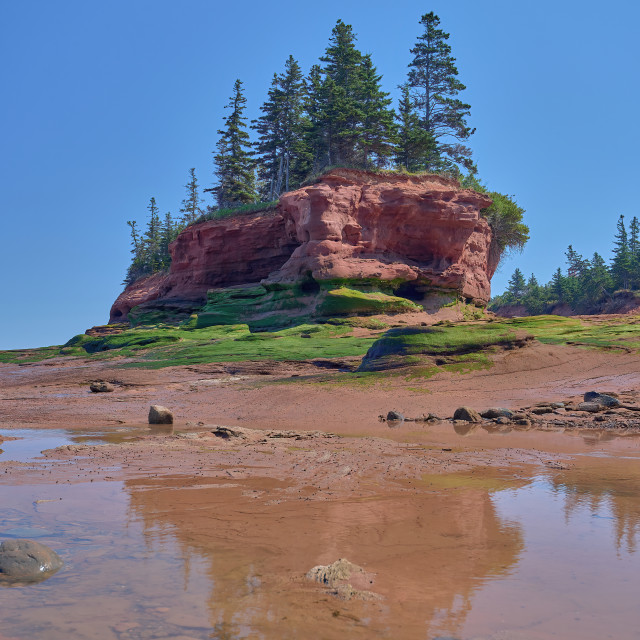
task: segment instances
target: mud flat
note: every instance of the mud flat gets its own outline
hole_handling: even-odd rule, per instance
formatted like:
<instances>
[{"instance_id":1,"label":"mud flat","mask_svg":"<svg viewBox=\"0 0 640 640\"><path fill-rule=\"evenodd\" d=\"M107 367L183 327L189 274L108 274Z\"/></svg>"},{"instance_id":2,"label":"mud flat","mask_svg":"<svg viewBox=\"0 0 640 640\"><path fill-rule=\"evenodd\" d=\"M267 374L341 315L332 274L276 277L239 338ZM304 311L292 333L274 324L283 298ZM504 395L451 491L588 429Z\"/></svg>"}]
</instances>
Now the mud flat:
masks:
<instances>
[{"instance_id":1,"label":"mud flat","mask_svg":"<svg viewBox=\"0 0 640 640\"><path fill-rule=\"evenodd\" d=\"M640 557L637 552L640 515L640 443L632 411L605 418L565 409L592 388L615 393L631 406L640 387L637 356L539 344L497 359L494 368L465 374L443 373L424 381L389 380L384 384L346 385L339 372L320 375L314 363L240 363L146 370L126 369L111 363L55 360L41 364L0 366L2 417L0 439L7 436L0 459L0 539L31 538L54 549L66 562L63 569L41 584L0 589L1 640L33 637L121 639L168 638L458 638L462 640L632 638L637 631L636 596L640 587ZM458 406L526 408L553 402L566 404L526 425L406 421L395 428L377 418L392 409L414 417L430 413L449 419ZM342 558L360 566L369 583L340 590L305 578L310 569ZM176 424L152 429L142 423L150 404L170 406ZM113 393L90 394L88 381L106 379L116 386Z\"/></svg>"}]
</instances>

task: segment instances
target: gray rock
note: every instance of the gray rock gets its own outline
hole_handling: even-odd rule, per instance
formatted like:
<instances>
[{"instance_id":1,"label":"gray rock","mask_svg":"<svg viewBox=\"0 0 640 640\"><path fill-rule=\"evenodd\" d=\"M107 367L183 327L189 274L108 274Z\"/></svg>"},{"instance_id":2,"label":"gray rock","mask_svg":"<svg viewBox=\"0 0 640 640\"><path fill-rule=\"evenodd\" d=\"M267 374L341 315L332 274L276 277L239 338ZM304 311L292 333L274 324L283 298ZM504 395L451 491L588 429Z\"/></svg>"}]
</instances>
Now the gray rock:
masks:
<instances>
[{"instance_id":1,"label":"gray rock","mask_svg":"<svg viewBox=\"0 0 640 640\"><path fill-rule=\"evenodd\" d=\"M604 408L604 406L596 402L583 402L578 404L576 408L577 411L581 411L595 413L602 411Z\"/></svg>"},{"instance_id":2,"label":"gray rock","mask_svg":"<svg viewBox=\"0 0 640 640\"><path fill-rule=\"evenodd\" d=\"M520 418L516 420L516 424L520 426L531 426L532 423L531 420L530 420L526 418Z\"/></svg>"},{"instance_id":3,"label":"gray rock","mask_svg":"<svg viewBox=\"0 0 640 640\"><path fill-rule=\"evenodd\" d=\"M620 407L622 403L616 398L612 396L592 391L584 394L584 403L596 403L604 407Z\"/></svg>"},{"instance_id":4,"label":"gray rock","mask_svg":"<svg viewBox=\"0 0 640 640\"><path fill-rule=\"evenodd\" d=\"M386 417L387 421L404 421L406 417L402 414L398 412L394 411L389 411Z\"/></svg>"},{"instance_id":5,"label":"gray rock","mask_svg":"<svg viewBox=\"0 0 640 640\"><path fill-rule=\"evenodd\" d=\"M148 421L149 424L173 424L173 416L172 412L168 409L160 405L152 405L149 410Z\"/></svg>"},{"instance_id":6,"label":"gray rock","mask_svg":"<svg viewBox=\"0 0 640 640\"><path fill-rule=\"evenodd\" d=\"M487 419L506 418L510 419L513 417L513 413L509 409L503 408L491 408L480 414L483 418Z\"/></svg>"},{"instance_id":7,"label":"gray rock","mask_svg":"<svg viewBox=\"0 0 640 640\"><path fill-rule=\"evenodd\" d=\"M39 543L26 539L15 539L0 543L0 582L30 582L43 580L59 570L63 565L62 559L51 549Z\"/></svg>"},{"instance_id":8,"label":"gray rock","mask_svg":"<svg viewBox=\"0 0 640 640\"><path fill-rule=\"evenodd\" d=\"M551 413L554 411L554 408L550 406L546 405L544 406L540 406L534 407L530 409L531 413L537 415L541 415Z\"/></svg>"},{"instance_id":9,"label":"gray rock","mask_svg":"<svg viewBox=\"0 0 640 640\"><path fill-rule=\"evenodd\" d=\"M115 389L113 385L108 382L102 381L95 381L90 384L90 391L96 393L113 392Z\"/></svg>"},{"instance_id":10,"label":"gray rock","mask_svg":"<svg viewBox=\"0 0 640 640\"><path fill-rule=\"evenodd\" d=\"M471 408L462 406L456 410L453 417L454 420L463 420L469 422L481 422L482 418L478 412Z\"/></svg>"}]
</instances>

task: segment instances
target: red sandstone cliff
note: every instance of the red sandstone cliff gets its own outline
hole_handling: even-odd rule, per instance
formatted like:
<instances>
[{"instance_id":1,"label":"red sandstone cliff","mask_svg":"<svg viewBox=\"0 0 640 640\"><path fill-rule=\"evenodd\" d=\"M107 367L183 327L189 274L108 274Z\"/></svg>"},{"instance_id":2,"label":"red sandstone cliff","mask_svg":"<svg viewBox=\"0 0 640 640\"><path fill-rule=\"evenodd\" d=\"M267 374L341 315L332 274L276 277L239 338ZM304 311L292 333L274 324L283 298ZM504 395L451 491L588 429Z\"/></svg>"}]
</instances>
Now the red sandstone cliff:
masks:
<instances>
[{"instance_id":1,"label":"red sandstone cliff","mask_svg":"<svg viewBox=\"0 0 640 640\"><path fill-rule=\"evenodd\" d=\"M139 280L128 287L117 299L111 309L110 322L121 322L133 307L158 300L191 302L195 308L204 304L207 290L260 281L285 263L298 243L285 227L285 220L280 213L272 211L202 222L191 226L184 230L170 246L172 261L169 273L159 273Z\"/></svg>"},{"instance_id":2,"label":"red sandstone cliff","mask_svg":"<svg viewBox=\"0 0 640 640\"><path fill-rule=\"evenodd\" d=\"M171 245L172 265L169 274L157 274L134 283L121 294L112 307L110 322L122 321L134 306L155 301L192 301L194 309L204 300L208 289L260 282L289 283L311 276L317 280L374 278L407 282L418 291L439 290L454 291L467 298L486 303L490 296L490 280L497 265L490 263L491 229L479 211L491 203L487 196L461 188L453 181L436 176L388 175L341 169L331 171L314 184L283 195L276 211L203 222L186 228Z\"/></svg>"}]
</instances>

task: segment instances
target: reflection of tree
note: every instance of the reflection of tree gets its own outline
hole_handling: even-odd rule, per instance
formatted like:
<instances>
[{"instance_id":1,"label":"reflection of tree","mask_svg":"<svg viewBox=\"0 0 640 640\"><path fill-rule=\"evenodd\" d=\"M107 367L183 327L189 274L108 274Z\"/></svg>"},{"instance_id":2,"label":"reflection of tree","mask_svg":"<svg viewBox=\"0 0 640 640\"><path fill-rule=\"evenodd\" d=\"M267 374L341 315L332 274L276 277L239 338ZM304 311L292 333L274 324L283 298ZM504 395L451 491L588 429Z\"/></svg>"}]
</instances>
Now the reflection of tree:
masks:
<instances>
[{"instance_id":1,"label":"reflection of tree","mask_svg":"<svg viewBox=\"0 0 640 640\"><path fill-rule=\"evenodd\" d=\"M575 468L560 472L551 477L551 482L555 490L565 495L565 512L568 520L579 508L588 508L594 516L600 511L609 511L614 521L616 547L619 551L624 544L629 554L636 551L636 538L640 530L640 505L638 499L638 492L640 488L640 466L636 460L612 459L591 459Z\"/></svg>"},{"instance_id":2,"label":"reflection of tree","mask_svg":"<svg viewBox=\"0 0 640 640\"><path fill-rule=\"evenodd\" d=\"M454 633L461 627L471 607L473 595L487 578L505 574L513 567L524 544L519 526L499 520L488 491L482 488L448 489L433 492L420 485L414 490L377 497L327 501L290 500L292 492L266 479L233 481L234 486L185 486L197 482L181 479L168 486L166 478L127 481L132 511L142 519L146 530L173 531L186 559L194 553L207 559L212 586L209 604L214 637L307 637L311 629L316 637L369 638L396 628L393 637L426 637L426 631ZM343 601L325 595L320 588L301 579L305 572L316 564L327 564L343 556L377 574L372 590L384 595L384 600L371 602ZM262 491L259 498L249 497L252 490ZM277 504L273 497L285 500Z\"/></svg>"}]
</instances>

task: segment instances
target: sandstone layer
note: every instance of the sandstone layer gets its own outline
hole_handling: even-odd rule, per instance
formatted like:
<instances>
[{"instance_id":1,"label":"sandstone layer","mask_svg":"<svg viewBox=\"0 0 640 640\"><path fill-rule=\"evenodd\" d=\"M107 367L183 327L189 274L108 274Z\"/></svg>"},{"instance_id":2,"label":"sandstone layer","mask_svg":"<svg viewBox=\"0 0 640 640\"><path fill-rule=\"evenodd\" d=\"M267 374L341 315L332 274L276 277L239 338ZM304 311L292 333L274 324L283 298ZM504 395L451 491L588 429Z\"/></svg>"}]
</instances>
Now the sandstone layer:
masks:
<instances>
[{"instance_id":1,"label":"sandstone layer","mask_svg":"<svg viewBox=\"0 0 640 640\"><path fill-rule=\"evenodd\" d=\"M317 183L283 195L280 200L280 209L300 245L282 268L268 278L266 282L292 282L309 275L319 281L336 279L398 281L415 284L424 289L439 289L457 292L464 297L484 302L490 298L490 280L497 265L489 262L489 251L492 235L488 222L480 216L480 210L492 204L487 196L459 187L456 182L433 175L422 176L384 175L342 169L329 172Z\"/></svg>"},{"instance_id":2,"label":"sandstone layer","mask_svg":"<svg viewBox=\"0 0 640 640\"><path fill-rule=\"evenodd\" d=\"M156 274L129 285L112 306L110 323L123 322L134 307L190 312L205 304L207 290L262 283L269 290L300 283L325 283L375 289L378 282L386 291L418 301L437 291L452 294L483 304L490 298L490 280L497 265L490 258L491 228L480 212L492 202L487 196L459 187L457 182L433 175L414 176L339 169L330 171L313 184L283 195L276 210L209 221L193 225L184 230L171 245L172 266L168 274Z\"/></svg>"},{"instance_id":3,"label":"sandstone layer","mask_svg":"<svg viewBox=\"0 0 640 640\"><path fill-rule=\"evenodd\" d=\"M125 289L112 306L109 323L123 322L132 308L153 302L177 311L198 308L205 303L207 290L260 281L285 263L298 243L287 230L284 217L278 212L271 211L207 221L187 227L170 246L172 261L169 273L159 273L139 280Z\"/></svg>"}]
</instances>

